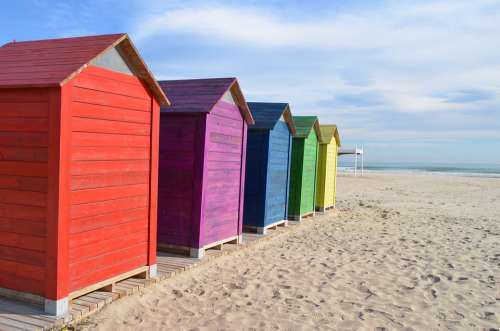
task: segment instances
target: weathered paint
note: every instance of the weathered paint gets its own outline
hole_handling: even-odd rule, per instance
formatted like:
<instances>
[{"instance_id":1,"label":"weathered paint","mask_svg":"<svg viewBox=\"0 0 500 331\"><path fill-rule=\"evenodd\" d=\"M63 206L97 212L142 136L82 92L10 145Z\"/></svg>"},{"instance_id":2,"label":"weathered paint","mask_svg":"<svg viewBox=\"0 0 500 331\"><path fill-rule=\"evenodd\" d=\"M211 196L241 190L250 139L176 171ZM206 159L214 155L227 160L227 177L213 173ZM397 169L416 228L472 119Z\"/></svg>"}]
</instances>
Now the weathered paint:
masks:
<instances>
[{"instance_id":1,"label":"weathered paint","mask_svg":"<svg viewBox=\"0 0 500 331\"><path fill-rule=\"evenodd\" d=\"M323 210L331 207L335 207L336 199L337 162L338 147L340 143L336 126L334 125L321 125L320 130L322 134L322 139L319 145L318 168L316 203L316 208L319 210Z\"/></svg>"},{"instance_id":2,"label":"weathered paint","mask_svg":"<svg viewBox=\"0 0 500 331\"><path fill-rule=\"evenodd\" d=\"M239 89L235 79L216 79L210 80L164 81L159 83L167 93L171 93L172 107L162 109L161 118L160 145L158 229L158 243L162 246L166 245L197 249L218 241L241 234L245 163L247 122L245 113L241 110L243 104L232 100L237 99L235 89ZM228 97L226 92L233 96Z\"/></svg>"},{"instance_id":3,"label":"weathered paint","mask_svg":"<svg viewBox=\"0 0 500 331\"><path fill-rule=\"evenodd\" d=\"M139 267L156 263L156 209L157 157L159 103L167 100L157 97L143 79L86 64L93 58L115 43L129 42L125 35L106 36L20 43L16 43L0 48L0 60L7 60L15 55L19 69L25 66L27 71L20 76L10 71L8 79L0 80L0 220L0 287L36 294L54 301L67 297L73 292ZM68 60L68 66L58 67L60 48L65 47L64 57ZM51 69L44 76L36 69L39 61L44 62L44 66ZM29 54L39 49L40 56L35 58ZM25 84L32 84L37 88L26 88ZM84 67L74 74L73 68ZM13 88L12 84L18 84L23 87ZM74 51L76 60L70 56Z\"/></svg>"},{"instance_id":4,"label":"weathered paint","mask_svg":"<svg viewBox=\"0 0 500 331\"><path fill-rule=\"evenodd\" d=\"M288 194L290 170L291 142L290 124L280 119L285 110L289 113L288 104L248 103L256 122L256 128L250 128L248 138L246 183L244 217L244 226L263 227L288 218Z\"/></svg>"},{"instance_id":5,"label":"weathered paint","mask_svg":"<svg viewBox=\"0 0 500 331\"><path fill-rule=\"evenodd\" d=\"M308 213L315 211L316 183L317 171L318 139L319 131L316 129L317 125L317 117L293 116L297 129L297 135L293 137L292 146L292 156L290 182L289 213L289 217L298 217Z\"/></svg>"}]
</instances>

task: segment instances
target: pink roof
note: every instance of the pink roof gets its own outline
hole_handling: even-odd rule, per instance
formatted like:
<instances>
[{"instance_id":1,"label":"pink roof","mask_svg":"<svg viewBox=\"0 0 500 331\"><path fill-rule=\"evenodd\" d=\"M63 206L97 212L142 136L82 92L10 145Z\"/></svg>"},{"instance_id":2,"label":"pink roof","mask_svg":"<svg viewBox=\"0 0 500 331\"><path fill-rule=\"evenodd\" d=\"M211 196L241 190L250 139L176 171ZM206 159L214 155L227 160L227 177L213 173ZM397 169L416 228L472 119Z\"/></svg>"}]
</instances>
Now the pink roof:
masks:
<instances>
[{"instance_id":1,"label":"pink roof","mask_svg":"<svg viewBox=\"0 0 500 331\"><path fill-rule=\"evenodd\" d=\"M247 123L252 124L254 123L253 119L247 104L244 98L236 78L213 78L211 79L196 79L180 80L158 81L159 85L168 96L171 103L170 107L162 107L162 112L199 113L209 113L212 109L222 98L227 91L231 90L236 97L236 101Z\"/></svg>"},{"instance_id":2,"label":"pink roof","mask_svg":"<svg viewBox=\"0 0 500 331\"><path fill-rule=\"evenodd\" d=\"M67 38L19 42L13 41L0 47L0 88L35 87L45 87L62 85L80 71L90 62L109 48L119 45L126 51L126 55L159 100L163 104L168 104L168 100L157 84L154 78L125 33L107 35Z\"/></svg>"}]
</instances>

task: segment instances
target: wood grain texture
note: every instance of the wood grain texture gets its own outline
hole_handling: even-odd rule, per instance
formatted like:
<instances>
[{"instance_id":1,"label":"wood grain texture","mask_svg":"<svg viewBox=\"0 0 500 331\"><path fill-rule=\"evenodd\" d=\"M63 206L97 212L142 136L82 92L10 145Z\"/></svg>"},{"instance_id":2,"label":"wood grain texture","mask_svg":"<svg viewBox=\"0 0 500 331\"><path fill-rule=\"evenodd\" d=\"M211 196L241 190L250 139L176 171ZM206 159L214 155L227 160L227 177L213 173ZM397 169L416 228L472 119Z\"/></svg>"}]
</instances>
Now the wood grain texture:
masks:
<instances>
[{"instance_id":1,"label":"wood grain texture","mask_svg":"<svg viewBox=\"0 0 500 331\"><path fill-rule=\"evenodd\" d=\"M293 215L298 216L315 210L316 185L317 169L318 141L316 132L313 128L305 129L298 126L296 131L309 133L306 137L293 137L292 150L291 178L290 183L289 211L289 215Z\"/></svg>"},{"instance_id":2,"label":"wood grain texture","mask_svg":"<svg viewBox=\"0 0 500 331\"><path fill-rule=\"evenodd\" d=\"M245 215L244 224L253 227L264 227L282 220L286 220L288 216L288 201L291 147L291 137L289 125L283 121L279 121L281 115L268 116L263 104L259 104L257 115L255 116L257 127L249 130L247 154L247 164L245 198ZM271 129L261 129L267 126ZM264 124L258 122L264 120Z\"/></svg>"},{"instance_id":3,"label":"wood grain texture","mask_svg":"<svg viewBox=\"0 0 500 331\"><path fill-rule=\"evenodd\" d=\"M198 248L241 233L245 162L246 140L246 124L239 107L221 99L231 84L225 84L216 88L212 86L205 87L201 86L202 82L160 82L173 103L174 107L165 109L161 114L158 231L158 242L162 244ZM207 109L198 108L202 103ZM195 108L193 103L200 103ZM191 98L186 94L191 92ZM209 106L214 101L215 106Z\"/></svg>"},{"instance_id":4,"label":"wood grain texture","mask_svg":"<svg viewBox=\"0 0 500 331\"><path fill-rule=\"evenodd\" d=\"M327 208L335 206L336 187L337 165L337 145L334 137L329 144L319 144L318 165L317 187L316 200L316 208Z\"/></svg>"},{"instance_id":5,"label":"wood grain texture","mask_svg":"<svg viewBox=\"0 0 500 331\"><path fill-rule=\"evenodd\" d=\"M190 247L194 243L193 234L194 228L199 225L199 220L194 219L195 210L201 206L193 206L194 194L194 175L201 159L197 156L196 151L203 142L196 139L198 131L202 129L204 119L197 116L179 116L162 113L160 123L160 153L159 168L158 243Z\"/></svg>"},{"instance_id":6,"label":"wood grain texture","mask_svg":"<svg viewBox=\"0 0 500 331\"><path fill-rule=\"evenodd\" d=\"M156 212L153 218L147 210L156 209L156 172L151 170L157 168L157 130L159 110L158 104L154 103L150 93L136 77L92 66L71 81L71 104L76 110L71 117L71 152L70 173L71 201L69 229L70 242L69 285L69 292L73 292L84 286L115 276L124 269L108 267L109 256L143 263L145 264L128 264L135 268L145 265L152 250L156 250L156 239L152 231L156 232ZM115 239L123 236L127 237L126 246ZM132 246L137 247L126 254L119 253ZM154 264L155 256L148 259Z\"/></svg>"},{"instance_id":7,"label":"wood grain texture","mask_svg":"<svg viewBox=\"0 0 500 331\"><path fill-rule=\"evenodd\" d=\"M45 290L46 240L47 230L46 225L47 219L49 156L48 142L49 118L49 93L28 89L14 89L10 90L0 89L0 287L38 294L43 294Z\"/></svg>"}]
</instances>

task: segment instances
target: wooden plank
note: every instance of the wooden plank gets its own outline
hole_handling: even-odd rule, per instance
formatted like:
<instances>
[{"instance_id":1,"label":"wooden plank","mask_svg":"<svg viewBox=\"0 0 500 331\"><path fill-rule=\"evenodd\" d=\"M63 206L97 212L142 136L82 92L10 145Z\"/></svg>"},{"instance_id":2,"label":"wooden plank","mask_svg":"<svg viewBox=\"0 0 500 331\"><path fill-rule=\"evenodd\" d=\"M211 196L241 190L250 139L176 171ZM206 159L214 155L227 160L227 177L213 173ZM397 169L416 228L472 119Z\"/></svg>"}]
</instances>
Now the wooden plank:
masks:
<instances>
[{"instance_id":1,"label":"wooden plank","mask_svg":"<svg viewBox=\"0 0 500 331\"><path fill-rule=\"evenodd\" d=\"M35 148L27 147L20 147L4 146L0 146L0 156L2 160L9 161L14 161L37 162L46 162L48 159L48 152L47 148L43 147L33 147Z\"/></svg>"},{"instance_id":2,"label":"wooden plank","mask_svg":"<svg viewBox=\"0 0 500 331\"><path fill-rule=\"evenodd\" d=\"M75 81L75 86L82 88L113 94L121 95L141 99L148 99L148 92L135 77L133 83L125 82L121 76L113 78L108 69L107 73L102 72L99 74L96 66L93 66L80 74Z\"/></svg>"},{"instance_id":3,"label":"wooden plank","mask_svg":"<svg viewBox=\"0 0 500 331\"><path fill-rule=\"evenodd\" d=\"M93 175L113 173L122 172L142 172L149 171L150 167L149 160L116 160L112 161L73 161L71 164L71 175ZM1 162L0 164L0 172L1 170Z\"/></svg>"},{"instance_id":4,"label":"wooden plank","mask_svg":"<svg viewBox=\"0 0 500 331\"><path fill-rule=\"evenodd\" d=\"M47 163L43 162L32 162L10 161L4 161L0 160L0 175L19 176L43 177L47 177L48 173L48 167Z\"/></svg>"},{"instance_id":5,"label":"wooden plank","mask_svg":"<svg viewBox=\"0 0 500 331\"><path fill-rule=\"evenodd\" d=\"M0 217L0 232L5 232L16 233L24 235L29 235L44 236L46 229L46 224L43 222L34 222L22 220L8 219L10 218Z\"/></svg>"},{"instance_id":6,"label":"wooden plank","mask_svg":"<svg viewBox=\"0 0 500 331\"><path fill-rule=\"evenodd\" d=\"M46 208L33 206L22 206L10 204L0 203L0 217L3 218L24 220L36 222L42 222L46 221Z\"/></svg>"},{"instance_id":7,"label":"wooden plank","mask_svg":"<svg viewBox=\"0 0 500 331\"><path fill-rule=\"evenodd\" d=\"M73 135L73 146L101 147L105 146L114 147L150 147L150 137L146 136L140 136L124 134L111 134L97 133L75 132ZM2 137L0 133L0 145L2 142Z\"/></svg>"},{"instance_id":8,"label":"wooden plank","mask_svg":"<svg viewBox=\"0 0 500 331\"><path fill-rule=\"evenodd\" d=\"M48 134L44 132L25 132L21 134L18 132L0 132L0 146L21 147L48 147Z\"/></svg>"},{"instance_id":9,"label":"wooden plank","mask_svg":"<svg viewBox=\"0 0 500 331\"><path fill-rule=\"evenodd\" d=\"M44 207L48 204L46 202L47 198L47 193L38 192L22 191L12 190L0 189L0 203L22 205Z\"/></svg>"},{"instance_id":10,"label":"wooden plank","mask_svg":"<svg viewBox=\"0 0 500 331\"><path fill-rule=\"evenodd\" d=\"M110 120L133 123L151 124L151 115L147 112L125 109L118 108L110 106L98 105L78 102L74 102L72 110L73 112L73 116L84 118L90 118L97 119Z\"/></svg>"},{"instance_id":11,"label":"wooden plank","mask_svg":"<svg viewBox=\"0 0 500 331\"><path fill-rule=\"evenodd\" d=\"M73 205L71 207L71 211L70 215L71 219L81 218L85 217L96 216L116 211L144 207L149 205L149 200L147 194L142 196L128 197L119 199L102 201L83 204Z\"/></svg>"},{"instance_id":12,"label":"wooden plank","mask_svg":"<svg viewBox=\"0 0 500 331\"><path fill-rule=\"evenodd\" d=\"M20 176L0 175L0 189L9 189L21 191L46 192L47 192L47 178L39 177L26 177Z\"/></svg>"},{"instance_id":13,"label":"wooden plank","mask_svg":"<svg viewBox=\"0 0 500 331\"><path fill-rule=\"evenodd\" d=\"M144 266L129 271L113 277L107 279L94 284L85 288L80 289L77 291L72 292L69 296L70 299L77 298L106 286L113 283L116 283L124 279L129 278L137 274L147 271L150 268ZM79 303L75 299L75 302Z\"/></svg>"},{"instance_id":14,"label":"wooden plank","mask_svg":"<svg viewBox=\"0 0 500 331\"><path fill-rule=\"evenodd\" d=\"M86 232L76 233L71 235L71 241L68 246L70 249L84 245L88 245L102 240L106 240L112 237L118 237L128 235L134 233L148 233L148 224L147 219L139 219L130 222L104 227L100 227Z\"/></svg>"},{"instance_id":15,"label":"wooden plank","mask_svg":"<svg viewBox=\"0 0 500 331\"><path fill-rule=\"evenodd\" d=\"M0 131L7 132L48 132L48 119L44 118L35 118L13 117L9 117L7 118L2 118L0 121Z\"/></svg>"},{"instance_id":16,"label":"wooden plank","mask_svg":"<svg viewBox=\"0 0 500 331\"><path fill-rule=\"evenodd\" d=\"M104 92L81 88L76 87L73 92L73 100L78 102L82 102L92 104L96 104L106 106L111 106L119 108L142 111L149 112L151 111L151 107L150 100L146 99L139 99L121 95L111 94Z\"/></svg>"},{"instance_id":17,"label":"wooden plank","mask_svg":"<svg viewBox=\"0 0 500 331\"><path fill-rule=\"evenodd\" d=\"M148 215L148 207L142 207L140 208L134 208L122 210L115 211L97 216L92 216L83 218L73 219L70 224L70 233L73 234L93 230L104 227L107 227L130 222L139 220L143 220L147 219Z\"/></svg>"},{"instance_id":18,"label":"wooden plank","mask_svg":"<svg viewBox=\"0 0 500 331\"><path fill-rule=\"evenodd\" d=\"M45 250L46 241L45 238L37 236L31 236L24 234L12 233L6 232L2 232L2 234L0 237L0 245L12 247L22 248L37 251L44 252Z\"/></svg>"},{"instance_id":19,"label":"wooden plank","mask_svg":"<svg viewBox=\"0 0 500 331\"><path fill-rule=\"evenodd\" d=\"M137 196L143 196L149 194L149 185L145 184L134 184L136 185L117 186L91 189L74 191L71 193L72 203L75 204L83 204L87 203L100 202L108 200L126 198Z\"/></svg>"},{"instance_id":20,"label":"wooden plank","mask_svg":"<svg viewBox=\"0 0 500 331\"><path fill-rule=\"evenodd\" d=\"M2 110L0 113L0 118L3 120L10 117L15 118L23 118L27 119L32 118L48 118L48 104L45 102L0 102L0 106Z\"/></svg>"},{"instance_id":21,"label":"wooden plank","mask_svg":"<svg viewBox=\"0 0 500 331\"><path fill-rule=\"evenodd\" d=\"M118 238L112 237L108 239L92 243L87 245L83 245L76 247L70 249L69 255L71 260L75 262L102 255L113 251L117 251L131 247L137 244L143 243L147 243L148 237L146 230L141 232L124 235Z\"/></svg>"},{"instance_id":22,"label":"wooden plank","mask_svg":"<svg viewBox=\"0 0 500 331\"><path fill-rule=\"evenodd\" d=\"M114 71L104 68L93 65L89 65L83 73L83 75L87 75L98 78L100 82L104 79L107 80L111 80L116 81L122 84L122 89L130 85L142 87L141 93L144 95L148 93L147 89L139 77Z\"/></svg>"},{"instance_id":23,"label":"wooden plank","mask_svg":"<svg viewBox=\"0 0 500 331\"><path fill-rule=\"evenodd\" d=\"M120 186L149 183L149 170L144 172L134 172L116 173L96 175L90 175L72 176L71 185L71 190L78 190L107 187Z\"/></svg>"},{"instance_id":24,"label":"wooden plank","mask_svg":"<svg viewBox=\"0 0 500 331\"><path fill-rule=\"evenodd\" d=\"M74 146L72 152L72 161L93 161L116 160L145 160L149 159L150 149L147 147L121 147L99 146L88 147ZM1 153L1 147L0 150Z\"/></svg>"},{"instance_id":25,"label":"wooden plank","mask_svg":"<svg viewBox=\"0 0 500 331\"><path fill-rule=\"evenodd\" d=\"M72 122L72 127L74 132L86 132L95 133L116 134L120 134L125 133L129 135L149 136L151 128L149 124L135 123L127 122L123 122L112 120L93 119L78 117L73 117Z\"/></svg>"},{"instance_id":26,"label":"wooden plank","mask_svg":"<svg viewBox=\"0 0 500 331\"><path fill-rule=\"evenodd\" d=\"M151 122L152 123L151 130L151 139L150 170L149 212L149 216L148 261L148 265L154 265L156 262L157 240L157 228L158 202L158 182L159 176L158 172L159 162L159 140L160 130L159 126L160 122L160 107L156 100L151 97L151 113L152 117Z\"/></svg>"}]
</instances>

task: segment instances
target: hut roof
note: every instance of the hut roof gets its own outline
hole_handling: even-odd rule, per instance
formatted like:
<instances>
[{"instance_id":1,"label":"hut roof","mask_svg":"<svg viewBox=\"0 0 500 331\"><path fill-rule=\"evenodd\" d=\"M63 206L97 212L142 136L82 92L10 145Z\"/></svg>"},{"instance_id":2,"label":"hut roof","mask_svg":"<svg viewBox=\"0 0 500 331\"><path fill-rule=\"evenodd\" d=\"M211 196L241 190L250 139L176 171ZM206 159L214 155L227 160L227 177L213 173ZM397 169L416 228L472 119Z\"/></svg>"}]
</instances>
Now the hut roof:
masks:
<instances>
[{"instance_id":1,"label":"hut roof","mask_svg":"<svg viewBox=\"0 0 500 331\"><path fill-rule=\"evenodd\" d=\"M245 100L236 78L214 78L210 79L198 79L176 80L170 80L158 81L164 92L168 94L172 104L168 107L162 107L160 111L168 113L170 112L177 113L209 113L213 108L224 96L226 92L231 91L242 114L248 124L254 124L254 120L251 112Z\"/></svg>"},{"instance_id":2,"label":"hut roof","mask_svg":"<svg viewBox=\"0 0 500 331\"><path fill-rule=\"evenodd\" d=\"M330 143L333 137L335 137L335 139L337 146L341 145L337 126L335 125L320 125L321 136L321 140L320 143L326 144Z\"/></svg>"},{"instance_id":3,"label":"hut roof","mask_svg":"<svg viewBox=\"0 0 500 331\"><path fill-rule=\"evenodd\" d=\"M262 129L273 129L282 116L283 116L289 127L292 135L295 135L296 131L295 125L293 119L290 108L288 103L279 103L257 102L249 102L248 105L251 111L255 121L253 128Z\"/></svg>"},{"instance_id":4,"label":"hut roof","mask_svg":"<svg viewBox=\"0 0 500 331\"><path fill-rule=\"evenodd\" d=\"M301 137L306 138L310 133L313 127L320 142L322 139L321 134L318 117L316 116L293 116L294 124L295 122L296 132L295 137Z\"/></svg>"},{"instance_id":5,"label":"hut roof","mask_svg":"<svg viewBox=\"0 0 500 331\"><path fill-rule=\"evenodd\" d=\"M114 46L126 60L137 76L149 87L160 104L167 105L169 101L129 38L126 33L104 35L20 42L14 41L0 47L0 88L41 87L61 86L83 70L95 59Z\"/></svg>"}]
</instances>

